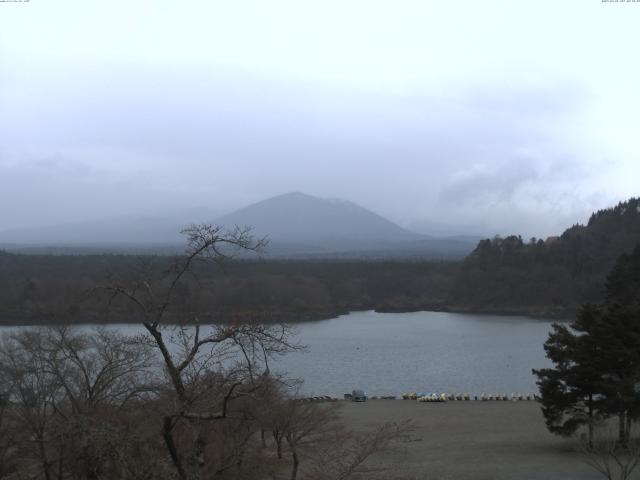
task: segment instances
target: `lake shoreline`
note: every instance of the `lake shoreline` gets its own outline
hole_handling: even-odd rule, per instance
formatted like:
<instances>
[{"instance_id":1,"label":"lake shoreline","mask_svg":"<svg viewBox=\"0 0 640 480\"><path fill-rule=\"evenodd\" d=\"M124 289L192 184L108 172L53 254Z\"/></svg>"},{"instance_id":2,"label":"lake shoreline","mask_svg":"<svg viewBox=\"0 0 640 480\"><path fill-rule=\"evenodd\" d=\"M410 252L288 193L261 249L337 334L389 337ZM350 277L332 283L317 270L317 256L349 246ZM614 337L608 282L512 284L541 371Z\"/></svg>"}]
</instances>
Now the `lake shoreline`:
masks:
<instances>
[{"instance_id":1,"label":"lake shoreline","mask_svg":"<svg viewBox=\"0 0 640 480\"><path fill-rule=\"evenodd\" d=\"M576 309L559 309L552 307L517 307L511 308L501 307L489 307L483 308L458 305L432 305L428 308L422 308L408 309L389 307L379 307L372 310L378 313L397 313L432 312L457 313L462 314L485 315L507 316L532 318L550 320L567 321L575 316Z\"/></svg>"},{"instance_id":2,"label":"lake shoreline","mask_svg":"<svg viewBox=\"0 0 640 480\"><path fill-rule=\"evenodd\" d=\"M575 316L577 309L560 309L552 307L525 307L503 308L492 307L482 308L457 305L432 304L419 307L374 306L348 309L338 309L330 311L306 312L267 312L238 314L228 313L220 313L215 315L228 320L215 322L211 314L198 324L203 325L213 325L228 322L232 317L234 321L245 320L249 323L258 323L271 324L284 323L294 325L300 323L330 320L353 313L370 311L383 314L395 314L427 312L482 315L491 315L507 317L525 317L530 319L553 320L561 322L568 322ZM34 319L0 320L0 326L13 327L36 326L107 325L124 325L141 323L140 321L111 319L107 321L101 318L85 319L78 321L67 319L61 320L39 317ZM196 325L196 322L172 322L172 324Z\"/></svg>"}]
</instances>

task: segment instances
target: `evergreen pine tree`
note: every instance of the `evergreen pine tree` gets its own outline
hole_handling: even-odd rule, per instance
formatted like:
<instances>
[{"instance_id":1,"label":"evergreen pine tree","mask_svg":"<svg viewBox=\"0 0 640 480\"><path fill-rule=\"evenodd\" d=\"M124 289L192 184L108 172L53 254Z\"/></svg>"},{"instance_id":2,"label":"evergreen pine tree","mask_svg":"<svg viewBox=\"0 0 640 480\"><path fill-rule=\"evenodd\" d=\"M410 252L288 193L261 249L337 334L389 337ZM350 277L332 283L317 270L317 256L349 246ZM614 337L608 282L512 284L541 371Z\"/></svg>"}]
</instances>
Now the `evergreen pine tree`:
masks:
<instances>
[{"instance_id":1,"label":"evergreen pine tree","mask_svg":"<svg viewBox=\"0 0 640 480\"><path fill-rule=\"evenodd\" d=\"M628 441L631 422L640 416L640 245L629 255L621 255L607 279L605 301L601 306L585 305L570 326L555 324L545 344L545 351L554 364L554 368L535 370L541 395L542 410L549 430L560 435L571 435L580 427L586 424L589 428L589 440L593 439L593 426L596 419L617 415L619 426L619 442L624 446Z\"/></svg>"}]
</instances>

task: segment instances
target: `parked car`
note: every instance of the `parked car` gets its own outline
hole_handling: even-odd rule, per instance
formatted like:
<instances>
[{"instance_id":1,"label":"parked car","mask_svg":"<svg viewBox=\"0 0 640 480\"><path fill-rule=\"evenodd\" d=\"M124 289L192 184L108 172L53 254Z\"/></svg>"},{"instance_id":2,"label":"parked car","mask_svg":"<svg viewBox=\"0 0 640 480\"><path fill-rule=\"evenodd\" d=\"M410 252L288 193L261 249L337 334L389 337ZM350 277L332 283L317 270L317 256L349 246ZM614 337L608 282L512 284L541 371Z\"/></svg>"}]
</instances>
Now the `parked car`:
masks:
<instances>
[{"instance_id":1,"label":"parked car","mask_svg":"<svg viewBox=\"0 0 640 480\"><path fill-rule=\"evenodd\" d=\"M355 389L357 390L353 390L351 396L352 396L351 400L355 402L366 402L367 398L366 394L363 390Z\"/></svg>"}]
</instances>

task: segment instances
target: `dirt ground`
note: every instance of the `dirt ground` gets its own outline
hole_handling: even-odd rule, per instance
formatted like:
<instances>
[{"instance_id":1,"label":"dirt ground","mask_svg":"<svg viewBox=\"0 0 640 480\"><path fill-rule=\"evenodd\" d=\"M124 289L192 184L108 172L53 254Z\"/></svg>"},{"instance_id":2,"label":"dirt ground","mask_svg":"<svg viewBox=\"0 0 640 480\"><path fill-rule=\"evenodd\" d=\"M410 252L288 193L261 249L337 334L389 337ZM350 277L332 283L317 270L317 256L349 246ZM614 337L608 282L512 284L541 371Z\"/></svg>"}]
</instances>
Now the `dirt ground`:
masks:
<instances>
[{"instance_id":1,"label":"dirt ground","mask_svg":"<svg viewBox=\"0 0 640 480\"><path fill-rule=\"evenodd\" d=\"M413 422L414 428L409 437L399 444L399 448L378 455L371 461L375 464L389 466L394 476L423 480L514 480L594 480L603 478L584 463L577 440L563 439L549 433L546 429L539 405L533 401L509 402L482 402L478 401L435 403L419 403L415 401L391 400L371 400L364 403L343 402L342 414L344 422L355 431L363 431L385 422L398 422L410 418Z\"/></svg>"}]
</instances>

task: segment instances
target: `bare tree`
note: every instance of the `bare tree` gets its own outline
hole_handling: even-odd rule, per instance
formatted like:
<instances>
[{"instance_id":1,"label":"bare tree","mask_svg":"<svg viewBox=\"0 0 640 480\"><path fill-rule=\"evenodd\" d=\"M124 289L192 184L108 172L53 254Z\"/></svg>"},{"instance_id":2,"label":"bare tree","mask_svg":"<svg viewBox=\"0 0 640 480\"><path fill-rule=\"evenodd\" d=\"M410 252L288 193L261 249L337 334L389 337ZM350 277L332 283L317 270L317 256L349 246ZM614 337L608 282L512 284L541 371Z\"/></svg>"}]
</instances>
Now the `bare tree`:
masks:
<instances>
[{"instance_id":1,"label":"bare tree","mask_svg":"<svg viewBox=\"0 0 640 480\"><path fill-rule=\"evenodd\" d=\"M290 340L292 331L286 326L259 321L224 319L213 325L200 325L197 290L206 288L199 275L210 261L219 265L236 250L259 250L264 242L253 240L246 228L227 232L205 225L187 229L188 249L167 271L152 270L135 281L120 282L113 280L99 291L107 293L110 309L132 316L144 326L144 333L132 338L105 328L90 330L68 328L30 329L3 335L0 347L0 475L8 479L85 480L116 478L127 480L180 480L262 478L288 471L289 478L345 479L372 472L363 464L372 455L388 447L405 427L387 424L369 434L357 435L346 430L337 418L335 405L306 403L292 396L291 384L271 373L270 364L273 357L301 348ZM271 454L264 433L273 432L279 459Z\"/></svg>"},{"instance_id":2,"label":"bare tree","mask_svg":"<svg viewBox=\"0 0 640 480\"><path fill-rule=\"evenodd\" d=\"M365 468L364 464L372 455L388 449L393 442L406 435L412 428L408 422L398 424L392 423L382 425L367 433L357 434L345 427L340 419L340 403L315 403L291 396L288 392L280 390L280 396L271 401L268 428L272 433L278 458L283 459L283 452L287 453L291 460L289 479L294 480L300 477L316 480L345 480L360 475L368 479L377 469ZM281 444L286 441L286 450Z\"/></svg>"},{"instance_id":3,"label":"bare tree","mask_svg":"<svg viewBox=\"0 0 640 480\"><path fill-rule=\"evenodd\" d=\"M602 427L596 433L593 441L583 443L581 450L585 463L603 476L606 480L629 480L640 463L640 439L629 437L625 445L621 444L615 434Z\"/></svg>"},{"instance_id":4,"label":"bare tree","mask_svg":"<svg viewBox=\"0 0 640 480\"><path fill-rule=\"evenodd\" d=\"M291 453L292 465L290 480L296 480L301 460L301 451L305 446L322 442L332 431L339 427L337 423L336 405L322 405L301 402L297 399L288 399L283 402L283 408L278 416L280 420L286 441Z\"/></svg>"},{"instance_id":5,"label":"bare tree","mask_svg":"<svg viewBox=\"0 0 640 480\"><path fill-rule=\"evenodd\" d=\"M380 425L370 432L358 434L342 428L334 430L332 436L322 442L314 442L314 454L311 458L311 467L305 478L312 480L338 480L384 478L392 478L386 468L378 466L367 466L367 462L373 455L387 450L392 447L393 443L404 437L411 431L412 427L409 421L398 423L387 423Z\"/></svg>"},{"instance_id":6,"label":"bare tree","mask_svg":"<svg viewBox=\"0 0 640 480\"><path fill-rule=\"evenodd\" d=\"M256 395L261 384L257 379L269 375L269 358L296 348L289 340L289 329L285 326L265 325L258 323L227 322L204 328L200 325L198 312L176 295L186 277L196 278L196 265L204 260L220 265L237 250L260 251L265 244L264 240L254 240L248 228L224 231L220 228L207 225L195 225L182 232L187 235L188 243L186 254L176 260L172 268L156 279L147 278L130 285L111 285L105 288L111 293L111 301L123 299L133 306L137 318L149 334L151 343L160 351L171 389L165 392L170 407L163 413L162 434L169 456L181 479L200 479L204 477L208 436L211 422L227 419L230 412L229 403L245 396Z\"/></svg>"},{"instance_id":7,"label":"bare tree","mask_svg":"<svg viewBox=\"0 0 640 480\"><path fill-rule=\"evenodd\" d=\"M48 373L42 357L39 353L43 350L43 337L40 331L25 331L18 334L4 335L0 347L0 377L7 390L7 409L12 421L21 431L20 453L27 461L22 468L28 472L40 471L46 480L52 479L54 474L55 455L51 447L55 430L55 408L65 396L56 377Z\"/></svg>"},{"instance_id":8,"label":"bare tree","mask_svg":"<svg viewBox=\"0 0 640 480\"><path fill-rule=\"evenodd\" d=\"M64 391L72 412L79 413L94 410L104 405L115 407L121 407L132 400L153 390L154 364L154 357L150 349L115 330L103 328L94 328L88 333L80 333L76 330L63 326L47 330L38 353L41 357L47 373L55 377Z\"/></svg>"},{"instance_id":9,"label":"bare tree","mask_svg":"<svg viewBox=\"0 0 640 480\"><path fill-rule=\"evenodd\" d=\"M136 478L134 474L123 471L141 461L137 458L133 461L131 452L135 447L137 433L133 436L130 427L130 413L141 401L156 398L156 386L154 358L151 350L115 330L96 328L87 333L82 333L72 329L62 327L48 330L40 352L47 372L56 378L64 394L64 403L56 405L60 443L65 455L60 454L60 461L64 460L64 466L67 471L82 478L99 478L108 474L112 476L116 474L122 478Z\"/></svg>"},{"instance_id":10,"label":"bare tree","mask_svg":"<svg viewBox=\"0 0 640 480\"><path fill-rule=\"evenodd\" d=\"M11 428L9 413L10 392L9 385L5 383L2 375L0 373L0 478L4 478L15 470L15 429Z\"/></svg>"},{"instance_id":11,"label":"bare tree","mask_svg":"<svg viewBox=\"0 0 640 480\"><path fill-rule=\"evenodd\" d=\"M83 334L74 328L27 330L4 335L0 347L0 380L6 392L3 401L4 416L11 425L12 451L17 452L23 461L17 468L29 477L58 478L98 478L102 472L122 471L112 459L118 456L120 465L126 465L128 460L125 450L132 443L126 441L128 434L123 426L125 408L131 405L143 391L149 391L149 386L145 384L151 359L149 352L127 342L126 338L116 332L101 329ZM135 478L130 475L118 475L122 478Z\"/></svg>"}]
</instances>

